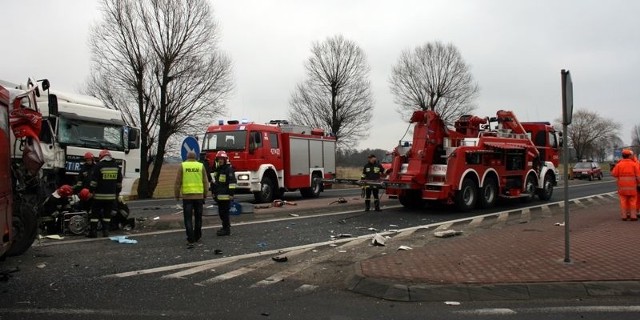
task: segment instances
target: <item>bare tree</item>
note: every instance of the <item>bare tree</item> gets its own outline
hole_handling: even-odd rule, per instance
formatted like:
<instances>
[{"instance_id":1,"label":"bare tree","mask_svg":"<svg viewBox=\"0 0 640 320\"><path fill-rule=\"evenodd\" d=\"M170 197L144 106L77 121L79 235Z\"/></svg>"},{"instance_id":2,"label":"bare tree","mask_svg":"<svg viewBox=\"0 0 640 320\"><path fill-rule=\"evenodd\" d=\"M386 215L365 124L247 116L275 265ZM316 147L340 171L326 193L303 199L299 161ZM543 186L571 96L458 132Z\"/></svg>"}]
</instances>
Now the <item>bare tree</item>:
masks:
<instances>
[{"instance_id":1,"label":"bare tree","mask_svg":"<svg viewBox=\"0 0 640 320\"><path fill-rule=\"evenodd\" d=\"M91 31L90 42L92 57L92 70L87 90L115 108L123 111L128 122L141 128L141 150L142 156L141 175L138 187L138 197L151 198L157 184L168 142L175 133L187 134L196 127L204 130L205 122L223 112L226 100L232 89L231 60L217 49L218 28L213 18L211 5L205 0L182 1L160 0L102 0L102 19Z\"/></svg>"},{"instance_id":2,"label":"bare tree","mask_svg":"<svg viewBox=\"0 0 640 320\"><path fill-rule=\"evenodd\" d=\"M640 125L634 125L632 130L631 141L632 148L635 154L640 154Z\"/></svg>"},{"instance_id":3,"label":"bare tree","mask_svg":"<svg viewBox=\"0 0 640 320\"><path fill-rule=\"evenodd\" d=\"M291 97L290 104L289 118L296 123L321 128L336 135L339 146L344 147L356 146L360 139L367 137L368 126L372 116L373 100L368 76L370 69L366 61L365 53L354 42L346 40L343 36L339 35L327 39L321 43L317 42L312 45L311 54L305 65L307 80L297 85Z\"/></svg>"},{"instance_id":4,"label":"bare tree","mask_svg":"<svg viewBox=\"0 0 640 320\"><path fill-rule=\"evenodd\" d=\"M397 63L393 68L390 80L391 91L395 97L394 102L400 106L398 110L404 119L409 119L414 110L431 110L437 112L446 123L453 123L460 115L468 114L475 109L474 100L478 96L479 88L474 82L468 66L464 61L458 49L452 44L444 44L440 42L430 42L411 50L406 50L401 53Z\"/></svg>"},{"instance_id":5,"label":"bare tree","mask_svg":"<svg viewBox=\"0 0 640 320\"><path fill-rule=\"evenodd\" d=\"M596 112L585 110L578 110L573 113L572 122L568 128L568 132L565 136L567 137L569 145L573 147L575 151L577 159L596 158L605 158L602 154L608 150L613 150L614 144L620 142L619 131L620 125L612 120L601 116ZM556 123L562 121L557 118Z\"/></svg>"}]
</instances>

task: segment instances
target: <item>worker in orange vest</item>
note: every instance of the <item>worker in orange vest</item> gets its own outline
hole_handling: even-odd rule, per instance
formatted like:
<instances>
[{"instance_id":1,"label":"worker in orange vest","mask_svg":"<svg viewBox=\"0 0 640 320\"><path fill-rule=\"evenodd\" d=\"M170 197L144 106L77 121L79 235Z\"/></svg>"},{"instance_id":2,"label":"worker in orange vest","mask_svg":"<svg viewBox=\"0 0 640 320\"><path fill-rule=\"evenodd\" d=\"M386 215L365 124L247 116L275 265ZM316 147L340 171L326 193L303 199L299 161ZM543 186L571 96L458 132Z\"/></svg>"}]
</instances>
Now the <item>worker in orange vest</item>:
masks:
<instances>
[{"instance_id":1,"label":"worker in orange vest","mask_svg":"<svg viewBox=\"0 0 640 320\"><path fill-rule=\"evenodd\" d=\"M640 216L640 185L638 185L637 187L637 191L636 210L636 215L639 216ZM640 172L640 162L635 154L634 153L633 158L635 163L639 170Z\"/></svg>"},{"instance_id":2,"label":"worker in orange vest","mask_svg":"<svg viewBox=\"0 0 640 320\"><path fill-rule=\"evenodd\" d=\"M637 163L633 161L633 152L627 148L622 151L622 159L617 163L612 172L612 176L617 179L618 193L620 198L621 212L621 217L623 221L627 221L629 218L633 221L637 221L637 209L636 207L638 194L637 189L640 184L640 169Z\"/></svg>"}]
</instances>

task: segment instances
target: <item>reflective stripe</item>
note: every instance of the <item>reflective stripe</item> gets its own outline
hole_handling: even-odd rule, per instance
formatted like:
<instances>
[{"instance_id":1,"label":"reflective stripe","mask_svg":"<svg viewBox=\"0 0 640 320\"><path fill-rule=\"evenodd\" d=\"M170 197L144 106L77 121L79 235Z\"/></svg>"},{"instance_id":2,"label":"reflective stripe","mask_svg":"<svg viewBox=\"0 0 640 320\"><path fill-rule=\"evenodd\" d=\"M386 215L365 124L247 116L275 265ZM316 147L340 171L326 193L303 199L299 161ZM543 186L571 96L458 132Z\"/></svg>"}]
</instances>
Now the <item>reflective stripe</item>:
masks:
<instances>
[{"instance_id":1,"label":"reflective stripe","mask_svg":"<svg viewBox=\"0 0 640 320\"><path fill-rule=\"evenodd\" d=\"M92 219L94 218L90 219L90 222L99 222L99 219Z\"/></svg>"},{"instance_id":2,"label":"reflective stripe","mask_svg":"<svg viewBox=\"0 0 640 320\"><path fill-rule=\"evenodd\" d=\"M237 185L235 184L229 184L228 188L231 189L235 189Z\"/></svg>"},{"instance_id":3,"label":"reflective stripe","mask_svg":"<svg viewBox=\"0 0 640 320\"><path fill-rule=\"evenodd\" d=\"M228 195L217 195L217 199L220 200L230 200L230 196Z\"/></svg>"},{"instance_id":4,"label":"reflective stripe","mask_svg":"<svg viewBox=\"0 0 640 320\"><path fill-rule=\"evenodd\" d=\"M109 222L112 220L109 218L103 218L103 222Z\"/></svg>"},{"instance_id":5,"label":"reflective stripe","mask_svg":"<svg viewBox=\"0 0 640 320\"><path fill-rule=\"evenodd\" d=\"M116 195L114 194L100 194L96 193L95 195L94 193L94 199L99 200L114 200L116 199Z\"/></svg>"}]
</instances>

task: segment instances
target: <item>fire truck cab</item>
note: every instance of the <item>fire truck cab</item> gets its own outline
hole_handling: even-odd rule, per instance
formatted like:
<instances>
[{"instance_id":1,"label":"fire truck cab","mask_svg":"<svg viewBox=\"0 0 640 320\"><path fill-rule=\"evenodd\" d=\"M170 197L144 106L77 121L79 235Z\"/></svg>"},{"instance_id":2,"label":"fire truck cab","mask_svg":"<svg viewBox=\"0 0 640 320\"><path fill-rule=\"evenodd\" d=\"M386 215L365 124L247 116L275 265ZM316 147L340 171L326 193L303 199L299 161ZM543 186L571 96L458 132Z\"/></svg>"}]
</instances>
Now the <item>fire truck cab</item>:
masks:
<instances>
[{"instance_id":1,"label":"fire truck cab","mask_svg":"<svg viewBox=\"0 0 640 320\"><path fill-rule=\"evenodd\" d=\"M290 124L285 120L273 120L268 124L260 124L234 120L224 123L221 119L217 124L210 125L204 137L201 149L209 166L213 169L216 152L222 150L227 152L229 160L235 171L238 193L253 193L257 203L271 202L285 191L300 190L303 197L317 197L324 187L321 179L334 177L335 171L336 138L325 134L323 130L309 127Z\"/></svg>"}]
</instances>

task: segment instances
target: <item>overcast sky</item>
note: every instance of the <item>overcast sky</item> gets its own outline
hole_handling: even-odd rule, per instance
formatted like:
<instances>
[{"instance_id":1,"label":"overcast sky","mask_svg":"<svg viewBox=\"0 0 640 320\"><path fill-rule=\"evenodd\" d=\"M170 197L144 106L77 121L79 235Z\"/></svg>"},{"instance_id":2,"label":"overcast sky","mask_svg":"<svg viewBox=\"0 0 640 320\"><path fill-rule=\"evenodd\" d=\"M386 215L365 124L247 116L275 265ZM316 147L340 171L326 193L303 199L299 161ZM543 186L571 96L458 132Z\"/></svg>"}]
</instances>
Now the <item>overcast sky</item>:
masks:
<instances>
[{"instance_id":1,"label":"overcast sky","mask_svg":"<svg viewBox=\"0 0 640 320\"><path fill-rule=\"evenodd\" d=\"M371 68L370 78L375 102L370 136L357 147L391 149L402 136L407 127L398 114L388 84L390 72L402 50L437 40L457 46L480 87L477 116L490 116L500 109L513 110L521 121L553 121L561 116L560 69L570 69L573 79L575 108L595 111L620 123L623 142L630 143L632 126L640 123L640 18L640 1L597 1L575 0L532 1L494 0L390 1L328 0L318 1L212 0L214 15L221 28L220 48L232 57L234 69L235 91L228 104L228 117L249 119L258 122L286 118L291 91L304 77L303 63L309 57L311 44L337 34L355 42L365 51ZM65 91L79 91L88 77L90 58L88 43L89 29L100 17L98 0L6 0L2 2L0 79L23 83L28 76L50 79L53 87Z\"/></svg>"}]
</instances>

